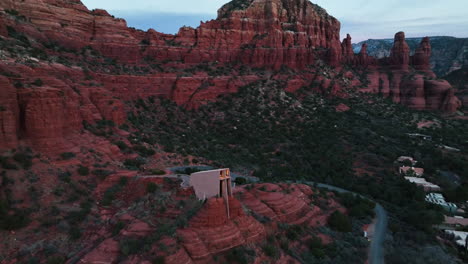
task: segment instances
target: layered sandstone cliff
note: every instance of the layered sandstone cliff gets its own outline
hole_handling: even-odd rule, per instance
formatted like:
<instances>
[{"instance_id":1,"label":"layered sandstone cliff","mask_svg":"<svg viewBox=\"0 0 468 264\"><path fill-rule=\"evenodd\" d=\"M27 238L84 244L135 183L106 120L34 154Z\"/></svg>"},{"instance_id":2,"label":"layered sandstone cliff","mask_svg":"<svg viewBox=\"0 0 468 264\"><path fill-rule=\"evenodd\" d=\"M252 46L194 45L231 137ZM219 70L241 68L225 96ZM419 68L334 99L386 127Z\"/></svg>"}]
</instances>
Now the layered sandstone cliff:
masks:
<instances>
[{"instance_id":1,"label":"layered sandstone cliff","mask_svg":"<svg viewBox=\"0 0 468 264\"><path fill-rule=\"evenodd\" d=\"M62 145L62 141L70 135L80 133L83 121L90 123L103 119L110 120L118 125L124 123L126 119L123 101L154 96L166 97L187 108L195 108L224 94L237 92L238 88L258 80L273 79L283 81L287 91L294 92L303 87L310 87L313 91L334 95L342 95L345 88L353 88L365 92L379 93L416 109L454 112L460 104L448 82L438 81L430 70L429 61L431 50L429 39L424 39L414 56L410 56L403 32L397 33L390 57L378 60L368 55L364 45L359 54L353 53L350 35L339 43L340 23L321 8L306 0L235 0L225 5L219 10L217 19L203 23L198 28L182 27L176 35L161 34L151 29L145 32L127 27L125 20L115 18L103 10L89 11L79 0L29 0L21 1L5 0L0 3L0 37L4 40L22 46L21 52L7 51L1 53L0 73L9 77L0 79L0 125L0 147L9 148L25 142L40 150L52 150ZM241 67L266 69L262 75L252 70L245 75ZM40 78L44 83L40 88L30 84ZM21 55L24 49L29 49L30 57ZM134 68L145 68L144 72L128 71ZM346 69L345 65L349 65L361 74ZM228 72L217 72L224 67ZM275 71L286 68L289 72Z\"/></svg>"}]
</instances>

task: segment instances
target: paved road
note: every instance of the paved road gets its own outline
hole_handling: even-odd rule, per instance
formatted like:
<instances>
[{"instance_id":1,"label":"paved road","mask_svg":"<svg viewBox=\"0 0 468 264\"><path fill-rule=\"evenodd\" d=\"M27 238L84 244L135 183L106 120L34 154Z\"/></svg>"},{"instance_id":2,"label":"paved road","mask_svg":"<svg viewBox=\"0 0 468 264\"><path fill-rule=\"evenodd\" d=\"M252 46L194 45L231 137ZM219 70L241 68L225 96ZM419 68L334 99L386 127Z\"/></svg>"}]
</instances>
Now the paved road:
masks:
<instances>
[{"instance_id":1,"label":"paved road","mask_svg":"<svg viewBox=\"0 0 468 264\"><path fill-rule=\"evenodd\" d=\"M386 210L379 204L377 204L375 210L377 218L377 222L375 226L375 230L369 253L369 260L370 264L384 264L384 245L385 235L387 231L388 217Z\"/></svg>"},{"instance_id":2,"label":"paved road","mask_svg":"<svg viewBox=\"0 0 468 264\"><path fill-rule=\"evenodd\" d=\"M384 264L384 243L385 237L387 230L388 220L388 216L386 211L380 204L376 203L375 211L377 219L375 230L373 238L371 242L369 253L369 264ZM324 188L342 193L352 193L357 195L365 199L369 199L361 195L341 188L325 184L318 183L317 186L321 188ZM306 182L309 184L314 185L314 182Z\"/></svg>"}]
</instances>

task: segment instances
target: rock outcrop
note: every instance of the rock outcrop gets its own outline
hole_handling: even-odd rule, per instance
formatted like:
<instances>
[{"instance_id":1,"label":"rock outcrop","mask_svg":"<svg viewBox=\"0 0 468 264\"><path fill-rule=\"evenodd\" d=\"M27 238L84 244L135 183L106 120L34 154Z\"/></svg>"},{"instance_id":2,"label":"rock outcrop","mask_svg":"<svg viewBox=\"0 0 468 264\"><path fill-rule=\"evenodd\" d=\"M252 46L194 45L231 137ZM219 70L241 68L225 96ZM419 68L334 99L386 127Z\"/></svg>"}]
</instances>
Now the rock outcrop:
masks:
<instances>
[{"instance_id":1,"label":"rock outcrop","mask_svg":"<svg viewBox=\"0 0 468 264\"><path fill-rule=\"evenodd\" d=\"M263 225L258 222L251 216L245 214L239 201L232 197L229 200L229 209L230 217L228 218L225 201L221 198L213 198L207 201L205 206L190 222L189 228L178 231L179 236L182 238L183 244L192 259L196 261L208 259L217 254L228 250L234 247L253 242L258 241L265 236L265 230Z\"/></svg>"},{"instance_id":2,"label":"rock outcrop","mask_svg":"<svg viewBox=\"0 0 468 264\"><path fill-rule=\"evenodd\" d=\"M126 119L123 101L153 96L164 97L189 108L195 108L224 94L237 92L238 88L259 80L270 78L286 82L286 91L293 92L308 86L314 91L334 95L344 95L344 88L355 88L364 92L379 93L416 109L455 111L459 103L447 83L435 81L429 65L431 49L429 39L424 38L412 58L403 32L397 33L390 57L378 60L368 55L364 44L359 54L354 54L349 34L340 44L340 23L323 9L307 0L236 0L226 4L219 10L217 19L202 23L198 28L182 27L176 35L163 34L152 30L145 32L127 27L125 20L115 18L104 10L88 10L80 1L36 0L24 1L4 0L0 5L0 37L25 42L21 45L33 50L29 57L18 58L8 52L1 53L0 73L9 77L0 79L0 148L10 148L24 142L40 150L57 151L67 137L80 132L83 121L90 123L106 118L121 126ZM274 76L261 76L253 70L247 74L241 74L241 65L251 69L264 68L274 72L282 72ZM363 74L342 73L350 78L344 79L340 76L344 64L352 65L354 70L364 72L367 79L357 78ZM45 61L38 50L56 59ZM217 69L226 67L231 72L217 73ZM333 71L323 69L324 63L334 67ZM43 83L42 87L32 84L38 79ZM92 54L93 61L87 61L86 54ZM138 69L139 73L132 73L130 69ZM67 66L72 60L75 66Z\"/></svg>"},{"instance_id":3,"label":"rock outcrop","mask_svg":"<svg viewBox=\"0 0 468 264\"><path fill-rule=\"evenodd\" d=\"M433 110L453 113L457 109L461 106L461 103L455 95L455 89L452 88L449 83L443 80L437 80L435 75L430 69L430 64L429 59L431 55L431 47L429 38L423 38L414 56L410 56L410 51L403 32L398 32L395 36L394 45L391 51L390 57L376 60L366 55L367 45L364 43L360 53L355 60L349 60L348 63L358 67L364 67L367 71L367 76L368 86L359 90L364 92L379 93L385 96L391 97L394 102L401 103L411 108L419 110Z\"/></svg>"},{"instance_id":4,"label":"rock outcrop","mask_svg":"<svg viewBox=\"0 0 468 264\"><path fill-rule=\"evenodd\" d=\"M389 63L392 68L393 69L407 71L410 61L410 50L408 45L406 42L405 37L405 33L403 32L397 32L394 39L394 44L390 54L389 61Z\"/></svg>"},{"instance_id":5,"label":"rock outcrop","mask_svg":"<svg viewBox=\"0 0 468 264\"><path fill-rule=\"evenodd\" d=\"M16 90L7 78L0 76L0 147L10 148L14 148L17 146L18 142L17 134L19 129L19 113L17 97Z\"/></svg>"}]
</instances>

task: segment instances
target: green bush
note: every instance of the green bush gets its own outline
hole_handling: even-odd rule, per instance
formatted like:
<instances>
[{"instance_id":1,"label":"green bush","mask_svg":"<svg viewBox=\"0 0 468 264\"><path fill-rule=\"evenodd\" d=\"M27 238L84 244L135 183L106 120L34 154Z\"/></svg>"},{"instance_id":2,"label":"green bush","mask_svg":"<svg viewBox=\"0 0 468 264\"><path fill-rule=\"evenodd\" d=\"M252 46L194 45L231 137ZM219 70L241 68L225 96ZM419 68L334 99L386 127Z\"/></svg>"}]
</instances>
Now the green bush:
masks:
<instances>
[{"instance_id":1,"label":"green bush","mask_svg":"<svg viewBox=\"0 0 468 264\"><path fill-rule=\"evenodd\" d=\"M164 256L158 256L154 258L153 257L152 264L165 264L166 262L166 261Z\"/></svg>"},{"instance_id":2,"label":"green bush","mask_svg":"<svg viewBox=\"0 0 468 264\"><path fill-rule=\"evenodd\" d=\"M38 87L43 86L43 81L42 80L38 78L39 79L37 79L32 83L31 84L35 86L40 86Z\"/></svg>"},{"instance_id":3,"label":"green bush","mask_svg":"<svg viewBox=\"0 0 468 264\"><path fill-rule=\"evenodd\" d=\"M121 151L125 151L129 149L129 146L123 141L118 141L114 144L118 146Z\"/></svg>"},{"instance_id":4,"label":"green bush","mask_svg":"<svg viewBox=\"0 0 468 264\"><path fill-rule=\"evenodd\" d=\"M144 157L148 157L154 155L156 152L152 149L146 148L145 146L139 145L137 145L133 147L133 151L134 150L140 154L140 155Z\"/></svg>"},{"instance_id":5,"label":"green bush","mask_svg":"<svg viewBox=\"0 0 468 264\"><path fill-rule=\"evenodd\" d=\"M245 264L251 263L253 259L255 256L255 251L251 249L242 246L229 250L226 254L226 260L228 260L228 263L232 263Z\"/></svg>"},{"instance_id":6,"label":"green bush","mask_svg":"<svg viewBox=\"0 0 468 264\"><path fill-rule=\"evenodd\" d=\"M335 211L329 216L328 220L328 224L331 228L340 232L351 232L352 228L351 221L348 216L344 214L339 211Z\"/></svg>"},{"instance_id":7,"label":"green bush","mask_svg":"<svg viewBox=\"0 0 468 264\"><path fill-rule=\"evenodd\" d=\"M71 181L71 173L68 171L64 171L66 172L59 172L58 177L61 181L68 183L72 182Z\"/></svg>"},{"instance_id":8,"label":"green bush","mask_svg":"<svg viewBox=\"0 0 468 264\"><path fill-rule=\"evenodd\" d=\"M160 187L156 184L152 182L151 182L147 184L146 189L148 193L152 193L156 192L159 188Z\"/></svg>"},{"instance_id":9,"label":"green bush","mask_svg":"<svg viewBox=\"0 0 468 264\"><path fill-rule=\"evenodd\" d=\"M272 244L267 243L269 244L264 244L262 247L262 249L265 254L266 255L275 259L277 259L278 258L280 254L279 249Z\"/></svg>"},{"instance_id":10,"label":"green bush","mask_svg":"<svg viewBox=\"0 0 468 264\"><path fill-rule=\"evenodd\" d=\"M16 230L25 227L30 221L28 211L10 208L8 200L0 200L0 229L9 230Z\"/></svg>"},{"instance_id":11,"label":"green bush","mask_svg":"<svg viewBox=\"0 0 468 264\"><path fill-rule=\"evenodd\" d=\"M52 256L54 257L49 257L47 260L47 264L62 264L66 262L66 261L65 257L61 256Z\"/></svg>"},{"instance_id":12,"label":"green bush","mask_svg":"<svg viewBox=\"0 0 468 264\"><path fill-rule=\"evenodd\" d=\"M3 169L8 170L18 170L18 168L15 164L10 162L8 159L9 158L4 157L0 157L0 163Z\"/></svg>"},{"instance_id":13,"label":"green bush","mask_svg":"<svg viewBox=\"0 0 468 264\"><path fill-rule=\"evenodd\" d=\"M125 223L120 221L118 222L113 226L112 231L112 235L115 236L119 234L121 230L125 227Z\"/></svg>"},{"instance_id":14,"label":"green bush","mask_svg":"<svg viewBox=\"0 0 468 264\"><path fill-rule=\"evenodd\" d=\"M151 172L153 175L164 175L167 173L163 170L159 169L152 169Z\"/></svg>"},{"instance_id":15,"label":"green bush","mask_svg":"<svg viewBox=\"0 0 468 264\"><path fill-rule=\"evenodd\" d=\"M243 185L247 183L247 182L246 178L242 177L236 177L235 182L235 183L239 185Z\"/></svg>"},{"instance_id":16,"label":"green bush","mask_svg":"<svg viewBox=\"0 0 468 264\"><path fill-rule=\"evenodd\" d=\"M113 171L101 169L96 169L92 171L92 174L96 176L100 179L103 180L113 173Z\"/></svg>"},{"instance_id":17,"label":"green bush","mask_svg":"<svg viewBox=\"0 0 468 264\"><path fill-rule=\"evenodd\" d=\"M61 153L60 155L63 160L69 160L76 157L75 153L69 152L63 152L65 153Z\"/></svg>"},{"instance_id":18,"label":"green bush","mask_svg":"<svg viewBox=\"0 0 468 264\"><path fill-rule=\"evenodd\" d=\"M125 238L121 240L120 241L119 246L120 244L120 250L123 255L127 256L137 254L143 250L144 244L144 240L140 239Z\"/></svg>"},{"instance_id":19,"label":"green bush","mask_svg":"<svg viewBox=\"0 0 468 264\"><path fill-rule=\"evenodd\" d=\"M82 176L88 176L90 172L89 168L87 167L81 166L81 164L77 170L78 174Z\"/></svg>"},{"instance_id":20,"label":"green bush","mask_svg":"<svg viewBox=\"0 0 468 264\"><path fill-rule=\"evenodd\" d=\"M17 10L13 9L6 9L5 12L10 15L14 16L18 16L19 14L19 12Z\"/></svg>"},{"instance_id":21,"label":"green bush","mask_svg":"<svg viewBox=\"0 0 468 264\"><path fill-rule=\"evenodd\" d=\"M145 164L146 162L140 158L135 158L137 159L127 159L124 161L124 165L129 169L131 169L138 170L141 166Z\"/></svg>"},{"instance_id":22,"label":"green bush","mask_svg":"<svg viewBox=\"0 0 468 264\"><path fill-rule=\"evenodd\" d=\"M79 228L74 226L70 228L69 232L69 236L71 240L75 240L79 239L82 235L82 234Z\"/></svg>"},{"instance_id":23,"label":"green bush","mask_svg":"<svg viewBox=\"0 0 468 264\"><path fill-rule=\"evenodd\" d=\"M119 179L119 183L122 187L123 186L127 185L128 181L128 177L120 177Z\"/></svg>"},{"instance_id":24,"label":"green bush","mask_svg":"<svg viewBox=\"0 0 468 264\"><path fill-rule=\"evenodd\" d=\"M31 168L32 164L32 157L29 153L21 152L17 152L13 157L13 159L21 165L24 169L28 169Z\"/></svg>"}]
</instances>

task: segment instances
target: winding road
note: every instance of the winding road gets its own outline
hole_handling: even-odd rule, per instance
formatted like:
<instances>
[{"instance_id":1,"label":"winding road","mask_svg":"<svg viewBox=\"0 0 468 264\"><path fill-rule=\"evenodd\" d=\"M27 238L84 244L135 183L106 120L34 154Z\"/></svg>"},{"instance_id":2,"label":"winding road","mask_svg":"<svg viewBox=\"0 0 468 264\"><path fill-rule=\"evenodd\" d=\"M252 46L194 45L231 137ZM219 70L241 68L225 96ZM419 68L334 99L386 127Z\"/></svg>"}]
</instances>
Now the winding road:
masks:
<instances>
[{"instance_id":1,"label":"winding road","mask_svg":"<svg viewBox=\"0 0 468 264\"><path fill-rule=\"evenodd\" d=\"M375 211L377 220L374 233L373 238L371 242L368 259L370 264L384 264L384 244L385 236L387 231L388 219L388 215L386 211L380 204L376 203ZM321 188L323 188L341 193L351 193L359 196L362 198L370 200L373 202L375 202L368 198L359 194L337 187L325 184L310 182L305 182L308 184L315 185Z\"/></svg>"},{"instance_id":2,"label":"winding road","mask_svg":"<svg viewBox=\"0 0 468 264\"><path fill-rule=\"evenodd\" d=\"M350 191L334 186L326 184L311 182L312 181L302 182L298 181L297 183L303 183L341 193L351 193L360 197L371 201L375 203L376 205L375 209L374 209L377 220L375 226L374 234L371 242L368 259L370 264L384 264L384 246L385 236L387 231L388 219L388 215L386 210L378 203L360 194ZM177 178L182 179L182 185L184 186L188 184L189 179L189 175L183 175L171 174L173 175L151 176L139 176L145 178L152 178L154 177L161 178L167 177L172 178ZM182 167L178 167L170 168L168 170L174 173L177 170L191 167L195 166L186 166ZM258 178L254 177L251 179L247 176L242 175L242 177L245 177L254 182L258 181ZM204 169L210 168L209 166Z\"/></svg>"}]
</instances>

